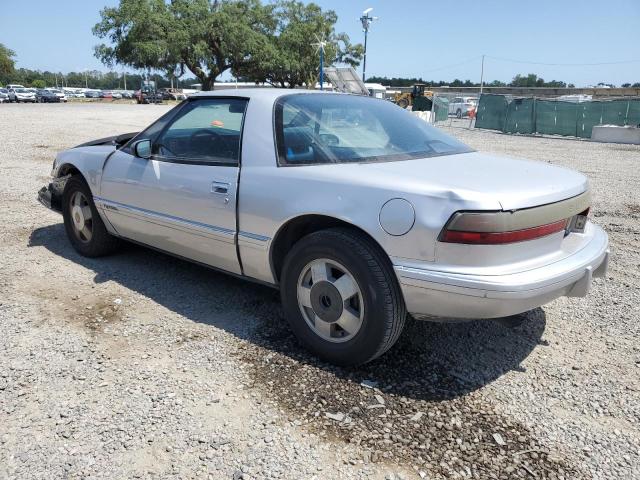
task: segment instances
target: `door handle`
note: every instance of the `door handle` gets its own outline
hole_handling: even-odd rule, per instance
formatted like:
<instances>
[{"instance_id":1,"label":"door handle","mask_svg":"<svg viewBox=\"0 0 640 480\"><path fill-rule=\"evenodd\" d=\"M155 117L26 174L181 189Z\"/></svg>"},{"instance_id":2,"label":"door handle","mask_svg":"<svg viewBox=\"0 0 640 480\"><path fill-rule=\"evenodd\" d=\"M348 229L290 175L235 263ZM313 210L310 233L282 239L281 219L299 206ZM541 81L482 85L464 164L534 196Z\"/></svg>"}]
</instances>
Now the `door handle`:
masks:
<instances>
[{"instance_id":1,"label":"door handle","mask_svg":"<svg viewBox=\"0 0 640 480\"><path fill-rule=\"evenodd\" d=\"M229 190L230 184L225 182L212 181L211 185L211 189L210 192L214 194L221 194L225 195L227 194Z\"/></svg>"}]
</instances>

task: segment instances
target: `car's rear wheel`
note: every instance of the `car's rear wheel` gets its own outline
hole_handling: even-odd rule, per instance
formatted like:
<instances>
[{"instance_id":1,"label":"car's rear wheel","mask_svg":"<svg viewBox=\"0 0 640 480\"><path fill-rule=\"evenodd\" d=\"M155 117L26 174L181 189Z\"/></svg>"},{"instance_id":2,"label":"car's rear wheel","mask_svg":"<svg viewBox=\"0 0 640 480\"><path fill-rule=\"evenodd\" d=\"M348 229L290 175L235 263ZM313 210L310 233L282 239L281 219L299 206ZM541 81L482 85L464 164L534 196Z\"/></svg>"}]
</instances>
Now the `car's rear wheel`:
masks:
<instances>
[{"instance_id":1,"label":"car's rear wheel","mask_svg":"<svg viewBox=\"0 0 640 480\"><path fill-rule=\"evenodd\" d=\"M120 244L119 239L109 234L95 206L90 189L82 177L77 175L70 178L66 183L62 198L62 210L65 228L68 237L74 249L83 256L94 257L106 255L113 252Z\"/></svg>"},{"instance_id":2,"label":"car's rear wheel","mask_svg":"<svg viewBox=\"0 0 640 480\"><path fill-rule=\"evenodd\" d=\"M372 360L386 352L397 340L403 328L407 315L401 292L389 260L385 253L367 237L353 230L342 228L335 228L312 233L295 244L285 259L281 282L281 293L284 311L293 331L302 344L324 360L341 365L358 365Z\"/></svg>"}]
</instances>

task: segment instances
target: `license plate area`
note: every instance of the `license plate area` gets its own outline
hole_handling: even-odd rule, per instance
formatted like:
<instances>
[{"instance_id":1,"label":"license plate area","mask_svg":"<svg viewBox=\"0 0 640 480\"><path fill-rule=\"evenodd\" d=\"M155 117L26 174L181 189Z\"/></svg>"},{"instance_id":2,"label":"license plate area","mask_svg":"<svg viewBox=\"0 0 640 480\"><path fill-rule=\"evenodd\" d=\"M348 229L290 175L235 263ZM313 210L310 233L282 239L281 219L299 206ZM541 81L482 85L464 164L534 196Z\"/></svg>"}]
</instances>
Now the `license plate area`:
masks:
<instances>
[{"instance_id":1,"label":"license plate area","mask_svg":"<svg viewBox=\"0 0 640 480\"><path fill-rule=\"evenodd\" d=\"M573 233L584 233L588 220L589 209L588 209L578 214L573 216L568 223L566 230L566 235Z\"/></svg>"}]
</instances>

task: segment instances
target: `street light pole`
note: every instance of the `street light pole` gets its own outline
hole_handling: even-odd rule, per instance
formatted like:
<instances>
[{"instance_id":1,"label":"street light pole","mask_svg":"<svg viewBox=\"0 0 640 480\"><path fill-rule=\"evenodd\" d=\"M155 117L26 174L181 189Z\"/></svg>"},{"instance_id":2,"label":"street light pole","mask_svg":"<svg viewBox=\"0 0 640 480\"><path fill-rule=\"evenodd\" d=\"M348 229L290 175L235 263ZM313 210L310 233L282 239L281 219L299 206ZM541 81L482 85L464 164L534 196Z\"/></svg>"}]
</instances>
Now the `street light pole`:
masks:
<instances>
[{"instance_id":1,"label":"street light pole","mask_svg":"<svg viewBox=\"0 0 640 480\"><path fill-rule=\"evenodd\" d=\"M360 18L365 36L364 48L363 65L363 71L362 78L364 83L366 79L366 69L367 47L368 33L370 26L373 21L378 19L378 17L372 17L368 14L374 9L370 7L363 11L363 16Z\"/></svg>"}]
</instances>

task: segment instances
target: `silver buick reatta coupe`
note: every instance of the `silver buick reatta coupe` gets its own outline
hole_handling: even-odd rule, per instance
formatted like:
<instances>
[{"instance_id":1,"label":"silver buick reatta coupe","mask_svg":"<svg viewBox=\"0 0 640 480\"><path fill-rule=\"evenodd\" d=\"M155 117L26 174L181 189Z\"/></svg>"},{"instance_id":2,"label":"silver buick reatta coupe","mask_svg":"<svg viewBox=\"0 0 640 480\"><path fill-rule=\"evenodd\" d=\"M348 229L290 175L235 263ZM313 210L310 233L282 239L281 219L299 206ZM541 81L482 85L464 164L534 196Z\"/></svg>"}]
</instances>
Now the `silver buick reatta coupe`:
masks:
<instances>
[{"instance_id":1,"label":"silver buick reatta coupe","mask_svg":"<svg viewBox=\"0 0 640 480\"><path fill-rule=\"evenodd\" d=\"M321 358L339 364L361 364L382 355L399 338L407 316L434 321L506 317L536 308L560 296L586 296L594 277L606 275L609 254L607 233L587 219L592 200L587 179L577 172L540 162L500 157L477 152L387 101L349 95L275 89L248 89L200 93L179 104L142 132L101 139L59 153L54 163L51 183L38 193L41 204L61 212L70 242L81 255L96 257L113 252L122 240L143 244L200 264L279 288L286 317L299 340Z\"/></svg>"}]
</instances>

